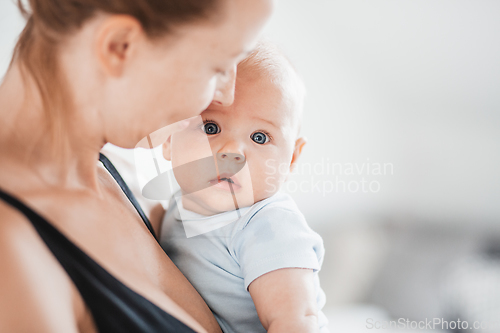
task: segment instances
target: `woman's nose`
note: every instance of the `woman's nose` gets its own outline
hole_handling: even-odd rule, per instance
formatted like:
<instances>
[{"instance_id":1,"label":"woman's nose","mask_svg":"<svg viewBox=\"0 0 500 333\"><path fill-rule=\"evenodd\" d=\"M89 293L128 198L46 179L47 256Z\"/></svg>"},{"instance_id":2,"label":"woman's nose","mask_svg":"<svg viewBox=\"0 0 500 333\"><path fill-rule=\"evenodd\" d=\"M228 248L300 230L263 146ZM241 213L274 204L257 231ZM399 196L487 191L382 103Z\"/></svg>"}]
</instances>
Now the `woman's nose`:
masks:
<instances>
[{"instance_id":1,"label":"woman's nose","mask_svg":"<svg viewBox=\"0 0 500 333\"><path fill-rule=\"evenodd\" d=\"M213 100L213 103L218 104L224 106L230 106L234 101L235 88L236 74L236 64L231 69L225 72L218 77L216 89Z\"/></svg>"}]
</instances>

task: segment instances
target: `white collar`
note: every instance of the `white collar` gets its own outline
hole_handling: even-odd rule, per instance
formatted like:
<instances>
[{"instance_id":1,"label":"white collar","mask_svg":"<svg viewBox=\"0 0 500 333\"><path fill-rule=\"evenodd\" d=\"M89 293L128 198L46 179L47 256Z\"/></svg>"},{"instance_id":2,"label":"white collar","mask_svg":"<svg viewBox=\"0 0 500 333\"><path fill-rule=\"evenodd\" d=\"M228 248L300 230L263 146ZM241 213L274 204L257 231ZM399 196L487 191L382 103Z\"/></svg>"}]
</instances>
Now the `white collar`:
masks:
<instances>
[{"instance_id":1,"label":"white collar","mask_svg":"<svg viewBox=\"0 0 500 333\"><path fill-rule=\"evenodd\" d=\"M182 221L187 238L193 237L199 235L204 234L223 227L242 218L249 211L252 206L224 212L210 216L202 215L191 211L184 208L182 202L182 196L174 195L172 199L176 201L177 208L174 212L174 218L179 221Z\"/></svg>"}]
</instances>

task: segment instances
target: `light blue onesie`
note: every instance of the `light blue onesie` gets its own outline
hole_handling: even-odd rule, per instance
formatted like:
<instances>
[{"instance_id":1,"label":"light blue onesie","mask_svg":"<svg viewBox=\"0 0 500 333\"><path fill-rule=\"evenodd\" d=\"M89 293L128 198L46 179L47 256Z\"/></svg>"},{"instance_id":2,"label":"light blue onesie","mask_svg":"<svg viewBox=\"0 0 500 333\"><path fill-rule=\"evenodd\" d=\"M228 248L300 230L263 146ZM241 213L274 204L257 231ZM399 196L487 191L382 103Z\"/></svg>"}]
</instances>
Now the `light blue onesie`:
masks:
<instances>
[{"instance_id":1,"label":"light blue onesie","mask_svg":"<svg viewBox=\"0 0 500 333\"><path fill-rule=\"evenodd\" d=\"M323 242L320 236L309 228L303 216L289 195L278 193L273 196L248 207L239 210L239 216L234 215L236 211L226 212L212 216L203 216L184 209L180 198L172 198L162 224L160 239L162 247L177 266L201 295L211 309L224 333L241 332L266 332L259 319L252 299L247 289L250 283L261 275L277 269L294 267L313 269L321 332L328 332L326 318L321 311L325 302L325 296L320 287L317 272L320 270L324 254Z\"/></svg>"}]
</instances>

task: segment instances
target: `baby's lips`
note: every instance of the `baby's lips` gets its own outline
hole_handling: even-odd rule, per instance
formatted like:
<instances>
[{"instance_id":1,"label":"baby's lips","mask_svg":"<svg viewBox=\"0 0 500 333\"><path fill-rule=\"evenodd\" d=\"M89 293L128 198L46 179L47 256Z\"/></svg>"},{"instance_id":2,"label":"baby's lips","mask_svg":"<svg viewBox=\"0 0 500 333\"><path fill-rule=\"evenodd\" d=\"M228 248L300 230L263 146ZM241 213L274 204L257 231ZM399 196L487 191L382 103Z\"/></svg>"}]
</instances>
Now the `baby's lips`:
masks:
<instances>
[{"instance_id":1,"label":"baby's lips","mask_svg":"<svg viewBox=\"0 0 500 333\"><path fill-rule=\"evenodd\" d=\"M210 184L217 184L221 180L225 178L227 179L231 179L231 183L236 186L241 187L241 185L234 173L222 172L224 173L219 173L218 177L215 177L210 180L209 181Z\"/></svg>"},{"instance_id":2,"label":"baby's lips","mask_svg":"<svg viewBox=\"0 0 500 333\"><path fill-rule=\"evenodd\" d=\"M232 181L234 185L241 187L241 185L238 178L235 175L235 173L225 172L219 174L219 179L226 178L230 178Z\"/></svg>"}]
</instances>

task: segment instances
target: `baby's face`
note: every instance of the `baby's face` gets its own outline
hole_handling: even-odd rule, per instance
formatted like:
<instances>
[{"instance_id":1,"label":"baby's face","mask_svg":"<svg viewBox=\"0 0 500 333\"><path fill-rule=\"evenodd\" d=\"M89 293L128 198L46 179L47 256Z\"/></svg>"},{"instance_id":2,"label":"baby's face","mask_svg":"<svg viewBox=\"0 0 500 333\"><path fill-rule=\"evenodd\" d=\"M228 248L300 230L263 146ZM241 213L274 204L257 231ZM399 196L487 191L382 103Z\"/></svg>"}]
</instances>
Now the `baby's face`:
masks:
<instances>
[{"instance_id":1,"label":"baby's face","mask_svg":"<svg viewBox=\"0 0 500 333\"><path fill-rule=\"evenodd\" d=\"M193 125L187 137L181 133L174 135L164 152L167 159L171 158L174 169L195 160L210 162L217 167L211 167L206 163L202 163L175 174L176 178L184 192L189 192L189 200L183 200L184 207L201 214L208 215L235 209L235 198L239 207L249 206L276 193L289 174L292 163L297 158L304 143L303 139L297 139L299 121L297 106L291 94L279 84L274 83L264 76L239 74L236 82L235 101L230 107L214 103L201 114L203 125ZM194 192L187 189L201 188L196 182L201 180L203 184L208 182L208 187ZM206 149L210 149L216 164L207 157ZM210 148L203 147L203 142L207 137ZM194 135L197 130L201 135Z\"/></svg>"}]
</instances>

